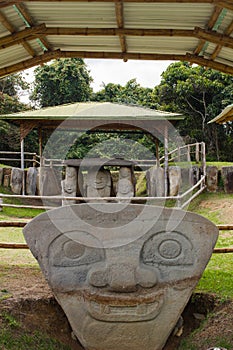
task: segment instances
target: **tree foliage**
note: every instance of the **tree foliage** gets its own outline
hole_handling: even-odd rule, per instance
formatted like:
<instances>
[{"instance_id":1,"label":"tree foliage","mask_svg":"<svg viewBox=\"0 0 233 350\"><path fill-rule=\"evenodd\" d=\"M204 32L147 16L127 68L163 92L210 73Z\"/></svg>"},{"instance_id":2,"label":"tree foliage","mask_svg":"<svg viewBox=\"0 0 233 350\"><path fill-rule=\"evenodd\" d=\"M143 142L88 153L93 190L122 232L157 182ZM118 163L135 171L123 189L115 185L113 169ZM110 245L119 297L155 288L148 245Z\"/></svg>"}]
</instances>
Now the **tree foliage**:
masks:
<instances>
[{"instance_id":1,"label":"tree foliage","mask_svg":"<svg viewBox=\"0 0 233 350\"><path fill-rule=\"evenodd\" d=\"M70 59L62 59L54 60L52 64L46 64L35 69L35 78L33 91L30 97L31 99L42 107L54 106L68 103L85 101L89 101L92 90L90 86L92 79L84 61L78 58L74 58Z\"/></svg>"},{"instance_id":2,"label":"tree foliage","mask_svg":"<svg viewBox=\"0 0 233 350\"><path fill-rule=\"evenodd\" d=\"M179 123L178 127L181 135L189 141L205 141L207 146L207 151L209 159L233 160L231 144L232 133L226 135L226 127L215 124L208 124L208 122L221 112L225 106L233 102L233 77L226 74L199 66L190 66L190 64L185 62L178 62L170 65L162 75L161 83L154 90L154 95L162 109L170 111L179 112L185 115L184 121Z\"/></svg>"},{"instance_id":3,"label":"tree foliage","mask_svg":"<svg viewBox=\"0 0 233 350\"><path fill-rule=\"evenodd\" d=\"M135 104L147 107L154 108L157 106L154 102L153 94L153 89L149 88L145 88L141 86L141 85L137 83L136 79L132 79L127 82L125 86L121 86L120 84L108 83L107 85L103 84L103 89L96 93L92 94L92 100L96 101L100 101L120 103L131 104Z\"/></svg>"},{"instance_id":4,"label":"tree foliage","mask_svg":"<svg viewBox=\"0 0 233 350\"><path fill-rule=\"evenodd\" d=\"M28 85L24 79L21 74L13 74L15 75L10 75L4 78L0 79L0 115L11 113L13 113L24 110L29 107L20 101L19 97L23 90L28 89ZM0 137L1 141L0 145L0 149L5 151L12 150L19 150L20 144L19 132L19 128L11 123L5 122L1 120L0 123Z\"/></svg>"}]
</instances>

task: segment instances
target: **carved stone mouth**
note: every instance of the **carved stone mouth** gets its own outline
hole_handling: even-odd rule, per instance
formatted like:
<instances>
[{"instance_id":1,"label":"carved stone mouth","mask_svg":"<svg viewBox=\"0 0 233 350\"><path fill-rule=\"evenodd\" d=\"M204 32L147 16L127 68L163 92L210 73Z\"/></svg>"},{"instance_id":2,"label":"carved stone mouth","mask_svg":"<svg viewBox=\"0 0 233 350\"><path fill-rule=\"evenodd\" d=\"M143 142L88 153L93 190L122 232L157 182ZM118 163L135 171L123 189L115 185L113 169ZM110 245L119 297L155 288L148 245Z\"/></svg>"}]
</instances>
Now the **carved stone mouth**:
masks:
<instances>
[{"instance_id":1,"label":"carved stone mouth","mask_svg":"<svg viewBox=\"0 0 233 350\"><path fill-rule=\"evenodd\" d=\"M156 318L160 312L162 307L164 303L164 293L157 292L155 293L149 293L149 295L136 295L138 296L131 295L131 297L128 295L119 294L116 296L112 294L91 294L85 295L85 299L87 303L88 313L94 318L98 320L104 321L119 322L128 322L147 321Z\"/></svg>"}]
</instances>

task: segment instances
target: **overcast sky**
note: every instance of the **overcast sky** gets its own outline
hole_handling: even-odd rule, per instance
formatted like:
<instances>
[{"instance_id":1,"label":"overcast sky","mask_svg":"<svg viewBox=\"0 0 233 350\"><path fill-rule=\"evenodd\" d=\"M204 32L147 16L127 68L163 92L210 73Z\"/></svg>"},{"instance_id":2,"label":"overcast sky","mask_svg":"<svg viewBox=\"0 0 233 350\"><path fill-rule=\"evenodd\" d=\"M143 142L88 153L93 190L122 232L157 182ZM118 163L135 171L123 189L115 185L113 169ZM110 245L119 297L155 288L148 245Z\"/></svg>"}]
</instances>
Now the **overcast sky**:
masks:
<instances>
[{"instance_id":1,"label":"overcast sky","mask_svg":"<svg viewBox=\"0 0 233 350\"><path fill-rule=\"evenodd\" d=\"M90 73L94 81L92 85L94 91L99 91L102 87L102 83L106 84L111 82L117 84L124 85L131 79L135 78L140 85L144 87L153 87L159 84L161 77L161 73L173 62L169 61L141 61L131 60L127 62L123 62L122 60L112 60L104 59L100 60L94 59L86 59L85 61L90 71Z\"/></svg>"},{"instance_id":2,"label":"overcast sky","mask_svg":"<svg viewBox=\"0 0 233 350\"><path fill-rule=\"evenodd\" d=\"M101 90L103 87L103 83L105 84L112 83L119 84L123 86L130 80L135 78L140 85L144 87L148 87L152 88L160 83L161 77L162 72L165 71L168 66L173 61L141 61L131 60L127 62L123 62L122 60L94 59L84 59L87 66L93 79L92 86L95 92ZM26 79L30 82L34 81L33 80L33 69L29 69L25 71L26 75ZM24 102L28 102L28 96L22 96L21 99Z\"/></svg>"}]
</instances>

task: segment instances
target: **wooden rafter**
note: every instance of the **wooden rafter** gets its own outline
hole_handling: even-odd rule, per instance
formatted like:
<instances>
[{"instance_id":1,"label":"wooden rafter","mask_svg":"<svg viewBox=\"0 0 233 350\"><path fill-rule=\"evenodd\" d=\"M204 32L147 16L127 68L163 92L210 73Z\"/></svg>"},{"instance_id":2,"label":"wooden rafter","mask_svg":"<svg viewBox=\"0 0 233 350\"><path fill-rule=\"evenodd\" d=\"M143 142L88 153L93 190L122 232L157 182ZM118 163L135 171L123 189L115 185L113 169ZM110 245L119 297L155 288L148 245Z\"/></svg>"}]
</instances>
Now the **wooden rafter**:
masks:
<instances>
[{"instance_id":1,"label":"wooden rafter","mask_svg":"<svg viewBox=\"0 0 233 350\"><path fill-rule=\"evenodd\" d=\"M222 11L222 7L215 6L214 10L210 19L207 25L207 29L210 30L213 28L217 21ZM205 39L201 39L199 42L199 43L194 52L195 55L199 55L203 49L205 45L206 41Z\"/></svg>"},{"instance_id":2,"label":"wooden rafter","mask_svg":"<svg viewBox=\"0 0 233 350\"><path fill-rule=\"evenodd\" d=\"M30 26L33 27L35 26L34 20L33 19L28 12L27 9L23 3L19 3L15 5L18 10ZM43 44L46 49L49 50L51 49L49 44L48 44L47 40L43 38Z\"/></svg>"},{"instance_id":3,"label":"wooden rafter","mask_svg":"<svg viewBox=\"0 0 233 350\"><path fill-rule=\"evenodd\" d=\"M8 46L10 44L14 44L16 41L17 45L19 41L35 35L36 33L37 35L44 32L46 28L47 27L43 24L29 28L16 32L15 32L10 35L0 38L0 47Z\"/></svg>"},{"instance_id":4,"label":"wooden rafter","mask_svg":"<svg viewBox=\"0 0 233 350\"><path fill-rule=\"evenodd\" d=\"M116 19L118 28L120 29L124 29L124 6L122 2L116 2L115 5ZM124 34L119 34L119 36L121 48L122 53L126 53L127 52L127 48L126 39Z\"/></svg>"},{"instance_id":5,"label":"wooden rafter","mask_svg":"<svg viewBox=\"0 0 233 350\"><path fill-rule=\"evenodd\" d=\"M15 28L8 20L4 14L0 12L0 20L3 26L12 34L7 37L10 37L12 41L12 37L13 39L17 33ZM20 38L20 41L18 41L18 44L21 44L24 48L29 54L29 55L33 57L35 56L35 52L34 51L31 47L24 39L25 38Z\"/></svg>"},{"instance_id":6,"label":"wooden rafter","mask_svg":"<svg viewBox=\"0 0 233 350\"><path fill-rule=\"evenodd\" d=\"M21 70L33 67L33 66L45 63L52 59L63 58L72 58L77 57L102 59L100 58L109 59L119 59L146 60L162 60L187 61L221 71L228 74L233 74L233 67L217 62L216 62L188 53L184 55L172 54L150 54L130 53L128 52L125 54L117 52L99 52L77 51L67 51L53 50L55 51L46 52L31 59L26 60L23 62L15 64L5 68L0 69L0 77L21 71Z\"/></svg>"},{"instance_id":7,"label":"wooden rafter","mask_svg":"<svg viewBox=\"0 0 233 350\"><path fill-rule=\"evenodd\" d=\"M215 49L211 56L211 59L213 60L217 59L216 58L219 54L223 46L222 45L218 45ZM229 36L233 31L233 20L230 25L228 27L224 33L225 35Z\"/></svg>"},{"instance_id":8,"label":"wooden rafter","mask_svg":"<svg viewBox=\"0 0 233 350\"><path fill-rule=\"evenodd\" d=\"M0 21L5 28L11 33L14 33L15 32L15 28L7 19L5 15L1 12L0 13Z\"/></svg>"}]
</instances>

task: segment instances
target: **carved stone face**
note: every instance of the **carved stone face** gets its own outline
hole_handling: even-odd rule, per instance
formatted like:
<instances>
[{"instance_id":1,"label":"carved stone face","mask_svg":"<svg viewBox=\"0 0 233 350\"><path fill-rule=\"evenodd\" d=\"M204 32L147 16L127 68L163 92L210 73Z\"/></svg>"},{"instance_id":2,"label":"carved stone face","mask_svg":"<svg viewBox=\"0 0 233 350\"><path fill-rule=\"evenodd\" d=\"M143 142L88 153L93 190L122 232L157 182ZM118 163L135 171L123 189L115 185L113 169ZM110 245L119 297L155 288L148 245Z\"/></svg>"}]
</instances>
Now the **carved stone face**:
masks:
<instances>
[{"instance_id":1,"label":"carved stone face","mask_svg":"<svg viewBox=\"0 0 233 350\"><path fill-rule=\"evenodd\" d=\"M127 179L122 179L118 181L118 186L117 195L118 197L122 196L133 197L134 195L134 190L132 182Z\"/></svg>"},{"instance_id":2,"label":"carved stone face","mask_svg":"<svg viewBox=\"0 0 233 350\"><path fill-rule=\"evenodd\" d=\"M128 204L127 208L122 204L104 203L89 206L85 204L63 207L41 215L30 222L24 229L25 238L35 257L37 257L41 267L58 301L63 308L76 335L87 350L114 350L118 348L122 350L161 350L174 327L211 255L218 233L216 227L207 220L197 215L178 210L164 209L159 207Z\"/></svg>"},{"instance_id":3,"label":"carved stone face","mask_svg":"<svg viewBox=\"0 0 233 350\"><path fill-rule=\"evenodd\" d=\"M121 167L119 171L119 177L122 178L130 178L132 177L131 170L130 168L126 167Z\"/></svg>"},{"instance_id":4,"label":"carved stone face","mask_svg":"<svg viewBox=\"0 0 233 350\"><path fill-rule=\"evenodd\" d=\"M77 172L75 168L73 167L67 167L66 170L66 176L63 185L64 192L67 192L68 194L75 193L76 195L77 183Z\"/></svg>"},{"instance_id":5,"label":"carved stone face","mask_svg":"<svg viewBox=\"0 0 233 350\"><path fill-rule=\"evenodd\" d=\"M88 172L88 176L87 183L88 181L88 186L93 187L93 188L98 190L111 186L111 184L110 175L108 171L104 170L100 170L98 171L90 171Z\"/></svg>"}]
</instances>

